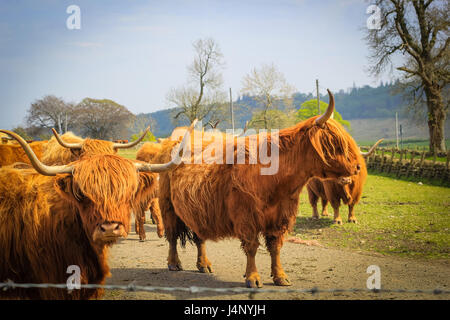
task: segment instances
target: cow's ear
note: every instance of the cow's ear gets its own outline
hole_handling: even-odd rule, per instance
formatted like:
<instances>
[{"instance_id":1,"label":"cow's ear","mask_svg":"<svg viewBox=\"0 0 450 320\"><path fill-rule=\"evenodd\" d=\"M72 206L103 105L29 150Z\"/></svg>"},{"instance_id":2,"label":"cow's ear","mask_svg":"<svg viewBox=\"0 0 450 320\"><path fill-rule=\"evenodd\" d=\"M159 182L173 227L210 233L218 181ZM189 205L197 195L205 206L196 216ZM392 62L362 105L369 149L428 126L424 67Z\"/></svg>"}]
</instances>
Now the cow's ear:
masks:
<instances>
[{"instance_id":1,"label":"cow's ear","mask_svg":"<svg viewBox=\"0 0 450 320\"><path fill-rule=\"evenodd\" d=\"M76 200L76 197L74 196L73 189L73 179L72 175L68 174L70 175L58 175L55 180L55 187L58 192L61 196L67 200L72 201Z\"/></svg>"},{"instance_id":2,"label":"cow's ear","mask_svg":"<svg viewBox=\"0 0 450 320\"><path fill-rule=\"evenodd\" d=\"M157 187L158 181L158 174L153 173L149 172L139 172L139 184L138 189L136 195L136 199L141 199L150 198L156 196Z\"/></svg>"}]
</instances>

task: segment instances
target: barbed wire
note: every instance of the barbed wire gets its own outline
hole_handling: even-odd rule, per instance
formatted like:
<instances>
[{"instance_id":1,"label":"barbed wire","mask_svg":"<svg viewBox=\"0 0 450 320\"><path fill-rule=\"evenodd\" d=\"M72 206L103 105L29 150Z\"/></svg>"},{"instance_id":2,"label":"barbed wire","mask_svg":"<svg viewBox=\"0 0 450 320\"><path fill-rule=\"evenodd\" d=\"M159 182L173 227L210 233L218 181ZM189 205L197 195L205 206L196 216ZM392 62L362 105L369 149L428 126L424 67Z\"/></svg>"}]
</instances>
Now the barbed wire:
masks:
<instances>
[{"instance_id":1,"label":"barbed wire","mask_svg":"<svg viewBox=\"0 0 450 320\"><path fill-rule=\"evenodd\" d=\"M450 290L440 289L383 289L343 288L321 289L317 287L309 288L281 288L277 289L257 288L217 288L192 286L188 287L173 287L151 286L143 286L132 283L127 285L114 285L86 284L80 284L78 288L89 289L122 290L130 292L154 292L158 291L173 292L177 291L186 292L193 294L208 292L221 293L238 293L247 294L276 293L306 293L310 294L329 293L391 293L414 294L422 294L437 295L450 294ZM37 283L16 283L12 281L0 283L0 289L4 291L17 288L43 288L70 289L67 284Z\"/></svg>"}]
</instances>

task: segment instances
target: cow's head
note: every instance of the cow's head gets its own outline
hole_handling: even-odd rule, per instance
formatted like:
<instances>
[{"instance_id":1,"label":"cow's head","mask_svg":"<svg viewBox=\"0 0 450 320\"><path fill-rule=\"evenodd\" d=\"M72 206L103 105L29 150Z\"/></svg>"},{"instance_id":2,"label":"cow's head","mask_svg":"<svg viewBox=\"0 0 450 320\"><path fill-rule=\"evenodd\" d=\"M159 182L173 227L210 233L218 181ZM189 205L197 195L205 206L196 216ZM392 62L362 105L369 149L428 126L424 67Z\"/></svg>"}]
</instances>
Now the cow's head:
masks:
<instances>
[{"instance_id":1,"label":"cow's head","mask_svg":"<svg viewBox=\"0 0 450 320\"><path fill-rule=\"evenodd\" d=\"M307 155L308 161L312 163L311 170L312 175L324 179L340 179L344 183L348 183L347 177L357 174L361 167L360 159L358 156L359 150L354 140L342 126L336 121L330 118L334 111L335 104L333 94L328 90L330 101L328 108L323 115L317 116L306 120L302 129L304 129L303 150L307 151Z\"/></svg>"},{"instance_id":2,"label":"cow's head","mask_svg":"<svg viewBox=\"0 0 450 320\"><path fill-rule=\"evenodd\" d=\"M19 136L12 132L4 130L0 131L9 135L19 142L30 160L35 170L42 175L54 176L54 186L57 192L63 199L76 208L76 212L80 217L86 234L95 247L113 244L118 238L126 236L129 229L130 215L134 200L140 197L140 192L145 192L144 188L151 188L157 181L157 175L148 173L157 173L167 171L176 167L181 161L180 153L186 143L195 123L194 121L179 147L179 151L173 159L166 163L160 164L150 164L138 161L129 160L113 154L103 154L88 156L84 156L68 165L50 166L43 164L36 156L28 144Z\"/></svg>"},{"instance_id":3,"label":"cow's head","mask_svg":"<svg viewBox=\"0 0 450 320\"><path fill-rule=\"evenodd\" d=\"M42 161L47 164L66 164L76 160L83 156L90 156L100 154L116 154L119 149L131 148L137 145L146 135L150 128L148 126L139 139L128 143L121 143L89 138L83 139L74 135L71 133L66 133L61 136L57 133L55 129L52 129L54 136L49 142L43 155Z\"/></svg>"}]
</instances>

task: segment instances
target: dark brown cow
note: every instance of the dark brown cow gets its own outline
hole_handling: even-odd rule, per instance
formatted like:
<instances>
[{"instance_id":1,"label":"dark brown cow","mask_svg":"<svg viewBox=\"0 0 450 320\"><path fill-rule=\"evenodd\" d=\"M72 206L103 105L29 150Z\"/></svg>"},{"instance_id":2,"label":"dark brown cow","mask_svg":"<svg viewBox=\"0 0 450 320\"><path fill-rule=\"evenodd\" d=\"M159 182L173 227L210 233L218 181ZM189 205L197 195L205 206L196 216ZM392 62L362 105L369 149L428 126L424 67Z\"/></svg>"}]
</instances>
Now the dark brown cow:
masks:
<instances>
[{"instance_id":1,"label":"dark brown cow","mask_svg":"<svg viewBox=\"0 0 450 320\"><path fill-rule=\"evenodd\" d=\"M18 135L10 131L0 130L17 140L24 149L35 169L18 169L7 167L0 169L0 282L11 280L18 283L66 283L68 275L66 271L69 266L76 265L81 269L81 284L103 284L109 273L107 262L108 247L115 243L118 238L127 235L130 219L130 213L136 199L155 184L154 173L172 170L177 164L178 158L163 164L148 164L133 160L129 160L113 154L85 155L70 164L61 166L48 166L40 162L28 144ZM64 289L16 289L0 291L0 298L61 299L87 299L100 297L103 290L93 289L74 290L70 293Z\"/></svg>"},{"instance_id":2,"label":"dark brown cow","mask_svg":"<svg viewBox=\"0 0 450 320\"><path fill-rule=\"evenodd\" d=\"M349 210L348 218L348 222L356 223L357 221L354 211L354 207L359 201L361 197L363 188L367 177L367 169L365 163L365 158L371 154L383 139L381 139L366 153L361 153L359 156L359 162L361 166L361 169L357 175L350 177L350 180L345 183L333 180L322 180L318 178L311 178L307 185L308 194L310 203L313 208L313 218L319 219L317 207L317 203L320 197L322 204L322 216L328 216L327 207L328 202L330 202L334 211L334 223L342 225L342 219L340 216L339 209L341 201L348 206Z\"/></svg>"},{"instance_id":3,"label":"dark brown cow","mask_svg":"<svg viewBox=\"0 0 450 320\"><path fill-rule=\"evenodd\" d=\"M260 170L268 165L259 164L182 164L171 172L160 174L160 205L164 221L166 238L169 242L168 270L183 270L177 252L177 238L183 246L187 240L194 240L198 250L197 268L202 272L212 272L211 264L206 255L205 240L218 240L231 237L239 238L247 258L247 265L245 273L246 285L250 287L261 287L262 283L255 264L255 256L259 244L258 237L263 235L272 260L271 268L274 284L283 286L291 285L280 263L280 251L285 233L292 229L297 213L299 192L311 177L335 179L357 174L359 169L359 151L355 142L340 124L329 118L334 110L334 97L329 91L330 103L324 115L311 118L290 128L280 130L278 143L267 137L267 149L271 150L270 143L275 143L279 148L279 171L272 175L261 175ZM251 136L246 137L235 137L231 145L224 145L224 151L229 147L234 151L234 158L237 158L237 142L244 138L246 158L250 157L249 140ZM158 161L170 157L171 143L166 141Z\"/></svg>"}]
</instances>

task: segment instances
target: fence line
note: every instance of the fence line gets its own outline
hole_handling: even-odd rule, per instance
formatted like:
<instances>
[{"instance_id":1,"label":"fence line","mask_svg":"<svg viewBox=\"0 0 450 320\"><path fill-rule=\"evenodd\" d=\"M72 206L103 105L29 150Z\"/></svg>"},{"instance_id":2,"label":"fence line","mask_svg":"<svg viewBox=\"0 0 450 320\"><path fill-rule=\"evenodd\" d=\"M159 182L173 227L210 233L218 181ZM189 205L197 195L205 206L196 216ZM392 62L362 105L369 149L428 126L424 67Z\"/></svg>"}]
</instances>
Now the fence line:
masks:
<instances>
[{"instance_id":1,"label":"fence line","mask_svg":"<svg viewBox=\"0 0 450 320\"><path fill-rule=\"evenodd\" d=\"M446 162L438 162L436 154L435 153L432 160L424 160L430 154L425 151L409 150L405 149L401 150L394 148L377 148L374 154L373 154L366 159L367 167L370 170L392 174L399 178L405 177L410 179L410 177L440 180L444 184L450 184L450 150L446 156ZM367 147L361 147L364 150L369 148ZM398 153L399 158L395 158ZM386 154L388 152L391 154Z\"/></svg>"},{"instance_id":2,"label":"fence line","mask_svg":"<svg viewBox=\"0 0 450 320\"><path fill-rule=\"evenodd\" d=\"M342 288L322 289L315 287L308 289L283 288L277 289L255 288L221 288L199 287L195 286L187 287L174 287L146 286L136 285L132 283L128 285L111 285L89 284L80 284L80 288L87 289L123 290L130 292L151 292L162 291L169 292L180 291L195 294L206 292L225 293L241 293L254 295L260 293L306 293L310 294L327 293L401 293L406 294L410 293L436 295L450 294L450 290L439 289L437 288L432 290L428 289L382 289ZM9 281L0 283L0 289L4 291L17 288L44 288L69 289L67 284L35 283L16 283L12 281Z\"/></svg>"}]
</instances>

